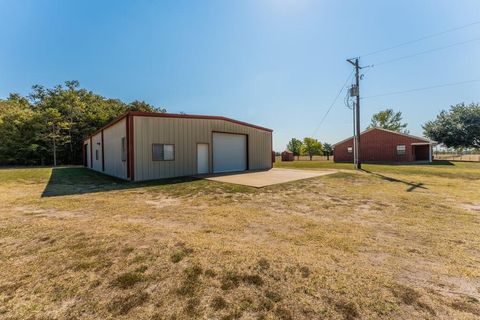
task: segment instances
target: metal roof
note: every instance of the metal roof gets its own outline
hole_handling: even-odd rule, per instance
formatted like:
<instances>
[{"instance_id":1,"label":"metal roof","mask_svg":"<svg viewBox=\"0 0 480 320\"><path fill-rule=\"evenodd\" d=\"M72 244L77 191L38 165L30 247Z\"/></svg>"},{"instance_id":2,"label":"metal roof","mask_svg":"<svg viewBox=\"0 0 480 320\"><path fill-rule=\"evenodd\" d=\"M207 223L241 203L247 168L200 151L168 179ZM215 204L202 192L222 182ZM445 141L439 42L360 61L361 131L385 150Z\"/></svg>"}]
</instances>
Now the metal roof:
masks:
<instances>
[{"instance_id":1,"label":"metal roof","mask_svg":"<svg viewBox=\"0 0 480 320\"><path fill-rule=\"evenodd\" d=\"M360 135L362 135L373 130L379 130L404 136L424 141L426 142L424 143L435 144L438 142L421 137L415 136L408 134L403 133L395 131L382 128L374 127L375 128L370 128L360 133ZM333 146L343 143L351 139L353 139L353 136L350 137L334 144Z\"/></svg>"},{"instance_id":2,"label":"metal roof","mask_svg":"<svg viewBox=\"0 0 480 320\"><path fill-rule=\"evenodd\" d=\"M128 116L160 117L169 118L177 118L198 119L217 120L221 120L229 122L240 125L246 126L257 129L269 132L273 132L273 130L271 129L255 125L245 122L221 116L196 115L182 114L165 113L155 112L147 112L129 111L124 113L104 126L97 130L93 133L84 138L84 141L96 135L105 129L111 126L120 121Z\"/></svg>"}]
</instances>

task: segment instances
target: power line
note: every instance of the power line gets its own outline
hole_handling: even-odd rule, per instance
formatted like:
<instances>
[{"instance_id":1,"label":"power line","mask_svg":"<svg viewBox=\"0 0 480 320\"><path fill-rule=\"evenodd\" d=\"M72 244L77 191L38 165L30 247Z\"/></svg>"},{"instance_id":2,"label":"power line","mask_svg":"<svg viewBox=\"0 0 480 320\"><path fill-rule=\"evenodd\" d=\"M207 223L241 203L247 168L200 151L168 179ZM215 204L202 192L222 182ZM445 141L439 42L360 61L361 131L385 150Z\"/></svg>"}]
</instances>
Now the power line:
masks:
<instances>
[{"instance_id":1,"label":"power line","mask_svg":"<svg viewBox=\"0 0 480 320\"><path fill-rule=\"evenodd\" d=\"M419 91L427 90L431 89L438 88L453 86L478 82L480 82L480 79L473 79L475 80L470 80L458 82L444 84L436 85L425 87L411 89L400 91L386 93L382 94L368 96L361 98L363 99L380 97L394 95Z\"/></svg>"},{"instance_id":2,"label":"power line","mask_svg":"<svg viewBox=\"0 0 480 320\"><path fill-rule=\"evenodd\" d=\"M480 38L476 38L468 40L459 42L458 42L448 45L431 49L412 54L399 57L373 64L374 66L378 66L395 62L401 60L402 60L429 53L457 46L466 44L477 41L480 41Z\"/></svg>"},{"instance_id":3,"label":"power line","mask_svg":"<svg viewBox=\"0 0 480 320\"><path fill-rule=\"evenodd\" d=\"M320 128L326 118L338 99L342 92L346 86L348 82L352 76L354 72L353 69L350 74L348 76L341 88L329 107L326 112L322 118L320 122L314 131L313 130L312 137L313 137Z\"/></svg>"},{"instance_id":4,"label":"power line","mask_svg":"<svg viewBox=\"0 0 480 320\"><path fill-rule=\"evenodd\" d=\"M351 110L353 109L353 106L350 105L350 92L348 91L346 91L346 94L344 98L344 103L347 108Z\"/></svg>"},{"instance_id":5,"label":"power line","mask_svg":"<svg viewBox=\"0 0 480 320\"><path fill-rule=\"evenodd\" d=\"M424 36L419 38L394 45L386 48L377 50L364 54L358 57L364 57L376 54L394 49L411 44L425 40L430 38L437 37L441 35L470 27L475 25L480 24L480 21L476 21L471 23L457 27L445 30L440 32L427 35Z\"/></svg>"}]
</instances>

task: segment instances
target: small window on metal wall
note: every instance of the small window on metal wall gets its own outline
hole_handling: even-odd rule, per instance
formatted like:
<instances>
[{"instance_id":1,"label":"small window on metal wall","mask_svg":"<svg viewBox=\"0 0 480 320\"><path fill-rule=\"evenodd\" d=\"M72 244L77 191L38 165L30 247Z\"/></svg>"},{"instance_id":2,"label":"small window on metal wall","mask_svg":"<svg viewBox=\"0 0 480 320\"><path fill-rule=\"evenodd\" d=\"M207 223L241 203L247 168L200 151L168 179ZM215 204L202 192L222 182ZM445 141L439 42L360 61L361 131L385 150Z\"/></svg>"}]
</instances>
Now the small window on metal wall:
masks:
<instances>
[{"instance_id":1,"label":"small window on metal wall","mask_svg":"<svg viewBox=\"0 0 480 320\"><path fill-rule=\"evenodd\" d=\"M152 160L155 161L167 161L174 160L175 158L174 145L172 144L152 144Z\"/></svg>"},{"instance_id":2,"label":"small window on metal wall","mask_svg":"<svg viewBox=\"0 0 480 320\"><path fill-rule=\"evenodd\" d=\"M97 148L95 151L95 160L97 160L98 162L99 158L99 151Z\"/></svg>"},{"instance_id":3,"label":"small window on metal wall","mask_svg":"<svg viewBox=\"0 0 480 320\"><path fill-rule=\"evenodd\" d=\"M404 145L397 145L396 150L397 155L405 155L406 153L406 146Z\"/></svg>"},{"instance_id":4,"label":"small window on metal wall","mask_svg":"<svg viewBox=\"0 0 480 320\"><path fill-rule=\"evenodd\" d=\"M126 161L127 157L127 150L126 141L125 137L122 137L121 140L121 159L122 161Z\"/></svg>"},{"instance_id":5,"label":"small window on metal wall","mask_svg":"<svg viewBox=\"0 0 480 320\"><path fill-rule=\"evenodd\" d=\"M353 149L350 145L348 148L347 146L347 153L351 154L352 152L353 154Z\"/></svg>"}]
</instances>

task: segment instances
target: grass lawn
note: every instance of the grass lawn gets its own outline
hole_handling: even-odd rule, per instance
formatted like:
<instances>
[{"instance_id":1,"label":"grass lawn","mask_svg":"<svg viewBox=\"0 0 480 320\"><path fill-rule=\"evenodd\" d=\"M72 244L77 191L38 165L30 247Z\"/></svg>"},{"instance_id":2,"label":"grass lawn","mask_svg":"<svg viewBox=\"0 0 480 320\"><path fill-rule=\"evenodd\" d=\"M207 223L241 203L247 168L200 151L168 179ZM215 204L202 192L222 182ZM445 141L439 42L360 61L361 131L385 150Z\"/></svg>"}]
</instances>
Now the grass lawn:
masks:
<instances>
[{"instance_id":1,"label":"grass lawn","mask_svg":"<svg viewBox=\"0 0 480 320\"><path fill-rule=\"evenodd\" d=\"M373 319L480 319L480 163L443 162L433 165L403 166L365 165L362 172L353 171L350 164L300 161L275 166L313 169L338 168L340 173L258 189L203 180L181 179L148 183L126 183L78 167L62 168L0 169L0 318L11 319Z\"/></svg>"}]
</instances>

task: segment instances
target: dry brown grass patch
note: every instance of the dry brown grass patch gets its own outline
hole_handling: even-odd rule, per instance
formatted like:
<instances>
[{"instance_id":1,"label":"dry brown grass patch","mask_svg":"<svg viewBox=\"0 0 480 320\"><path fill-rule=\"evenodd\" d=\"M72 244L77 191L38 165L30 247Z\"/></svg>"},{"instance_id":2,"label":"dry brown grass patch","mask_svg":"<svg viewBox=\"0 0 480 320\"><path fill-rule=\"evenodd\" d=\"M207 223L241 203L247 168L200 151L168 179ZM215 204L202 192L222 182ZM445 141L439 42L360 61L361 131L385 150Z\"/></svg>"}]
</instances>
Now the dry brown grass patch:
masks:
<instances>
[{"instance_id":1,"label":"dry brown grass patch","mask_svg":"<svg viewBox=\"0 0 480 320\"><path fill-rule=\"evenodd\" d=\"M198 180L180 180L170 183L121 184L102 177L86 179L82 169L78 169L78 180L70 175L48 187L48 179L32 180L0 180L0 299L0 318L23 319L33 318L172 319L421 319L444 318L473 319L479 317L480 281L480 212L467 206L480 203L480 167L462 166L366 166L373 173L345 171L328 176L258 189ZM421 183L424 188L408 189ZM46 188L51 196L41 196Z\"/></svg>"}]
</instances>

